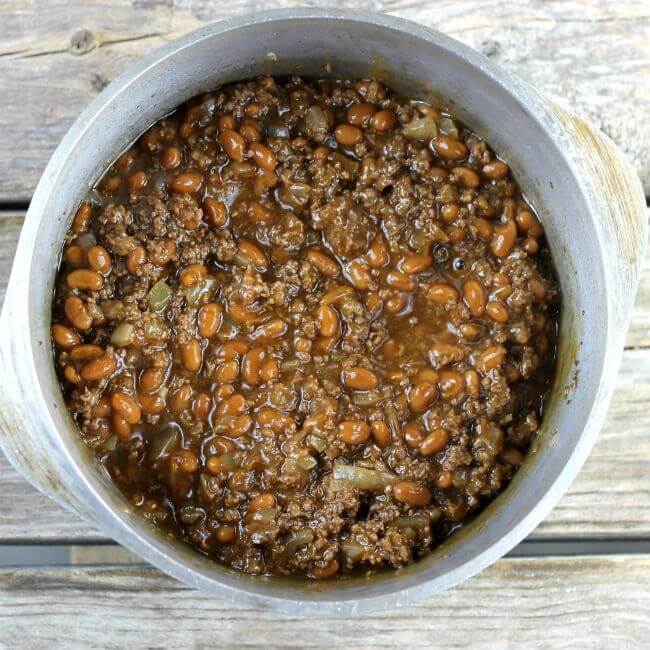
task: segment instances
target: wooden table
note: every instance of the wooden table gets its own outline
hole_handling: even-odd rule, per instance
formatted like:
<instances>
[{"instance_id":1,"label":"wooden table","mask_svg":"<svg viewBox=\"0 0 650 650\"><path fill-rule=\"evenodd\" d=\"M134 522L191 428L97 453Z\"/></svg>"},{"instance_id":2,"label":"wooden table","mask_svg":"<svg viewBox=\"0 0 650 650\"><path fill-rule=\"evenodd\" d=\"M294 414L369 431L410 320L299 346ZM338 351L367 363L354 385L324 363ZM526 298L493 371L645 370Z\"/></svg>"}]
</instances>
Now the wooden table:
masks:
<instances>
[{"instance_id":1,"label":"wooden table","mask_svg":"<svg viewBox=\"0 0 650 650\"><path fill-rule=\"evenodd\" d=\"M577 480L550 515L512 555L461 586L411 608L336 621L290 619L256 612L197 594L131 557L96 531L33 490L0 456L0 542L7 556L18 547L32 547L35 566L8 567L0 547L0 647L164 647L168 646L265 647L413 647L648 648L650 640L650 267L647 258L614 398L603 431ZM23 215L40 174L56 144L84 105L130 62L163 43L212 20L259 9L294 4L286 1L218 0L2 0L0 8L0 296L2 301ZM352 1L340 5L380 10L416 20L460 39L580 112L609 134L631 158L650 196L650 4L646 1L461 0L430 2L426 0ZM36 566L42 545L63 549L66 562L58 566Z\"/></svg>"}]
</instances>

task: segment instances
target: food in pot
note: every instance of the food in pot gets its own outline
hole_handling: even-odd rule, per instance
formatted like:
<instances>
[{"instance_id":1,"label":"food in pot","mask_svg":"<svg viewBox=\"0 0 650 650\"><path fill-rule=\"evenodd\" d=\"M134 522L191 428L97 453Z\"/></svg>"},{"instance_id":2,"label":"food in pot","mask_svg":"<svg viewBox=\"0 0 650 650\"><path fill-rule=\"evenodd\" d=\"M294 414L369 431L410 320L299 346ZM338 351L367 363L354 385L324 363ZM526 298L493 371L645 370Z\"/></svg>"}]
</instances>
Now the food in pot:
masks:
<instances>
[{"instance_id":1,"label":"food in pot","mask_svg":"<svg viewBox=\"0 0 650 650\"><path fill-rule=\"evenodd\" d=\"M77 211L65 244L55 295L52 333L61 385L81 435L127 498L149 519L217 561L251 574L298 574L317 579L410 564L464 525L509 484L538 430L555 367L559 293L542 227L504 161L444 109L398 96L376 80L261 79L228 85L194 99L154 125L114 163Z\"/></svg>"}]
</instances>

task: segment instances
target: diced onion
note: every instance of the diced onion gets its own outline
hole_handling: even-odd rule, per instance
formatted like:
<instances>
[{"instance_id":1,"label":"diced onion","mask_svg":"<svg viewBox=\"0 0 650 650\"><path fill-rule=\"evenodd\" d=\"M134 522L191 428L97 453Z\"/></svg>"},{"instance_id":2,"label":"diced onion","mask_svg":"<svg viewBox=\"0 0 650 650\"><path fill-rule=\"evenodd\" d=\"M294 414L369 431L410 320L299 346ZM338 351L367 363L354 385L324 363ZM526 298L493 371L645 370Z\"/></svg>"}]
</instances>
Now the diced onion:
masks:
<instances>
[{"instance_id":1,"label":"diced onion","mask_svg":"<svg viewBox=\"0 0 650 650\"><path fill-rule=\"evenodd\" d=\"M422 141L430 140L432 138L438 135L438 129L434 119L430 114L423 117L414 119L403 127L403 133L406 137Z\"/></svg>"},{"instance_id":2,"label":"diced onion","mask_svg":"<svg viewBox=\"0 0 650 650\"><path fill-rule=\"evenodd\" d=\"M442 117L438 122L438 126L441 133L452 136L458 139L459 133L455 123L451 118L447 117Z\"/></svg>"},{"instance_id":3,"label":"diced onion","mask_svg":"<svg viewBox=\"0 0 650 650\"><path fill-rule=\"evenodd\" d=\"M351 561L355 562L361 559L363 554L364 550L363 546L355 542L346 540L346 541L341 542L341 548L343 552Z\"/></svg>"},{"instance_id":4,"label":"diced onion","mask_svg":"<svg viewBox=\"0 0 650 650\"><path fill-rule=\"evenodd\" d=\"M160 280L155 283L149 292L147 298L150 308L154 311L158 311L162 310L172 297L173 293L172 290L164 280Z\"/></svg>"},{"instance_id":5,"label":"diced onion","mask_svg":"<svg viewBox=\"0 0 650 650\"><path fill-rule=\"evenodd\" d=\"M114 345L122 347L130 345L133 339L134 331L134 326L129 323L123 322L118 324L112 333L110 341Z\"/></svg>"},{"instance_id":6,"label":"diced onion","mask_svg":"<svg viewBox=\"0 0 650 650\"><path fill-rule=\"evenodd\" d=\"M297 550L302 546L304 546L312 542L313 538L313 534L311 530L307 528L305 528L291 534L285 543L285 555L294 555Z\"/></svg>"},{"instance_id":7,"label":"diced onion","mask_svg":"<svg viewBox=\"0 0 650 650\"><path fill-rule=\"evenodd\" d=\"M397 480L396 476L390 473L341 463L334 464L332 476L334 480L332 483L333 489L349 487L365 490L381 490Z\"/></svg>"}]
</instances>

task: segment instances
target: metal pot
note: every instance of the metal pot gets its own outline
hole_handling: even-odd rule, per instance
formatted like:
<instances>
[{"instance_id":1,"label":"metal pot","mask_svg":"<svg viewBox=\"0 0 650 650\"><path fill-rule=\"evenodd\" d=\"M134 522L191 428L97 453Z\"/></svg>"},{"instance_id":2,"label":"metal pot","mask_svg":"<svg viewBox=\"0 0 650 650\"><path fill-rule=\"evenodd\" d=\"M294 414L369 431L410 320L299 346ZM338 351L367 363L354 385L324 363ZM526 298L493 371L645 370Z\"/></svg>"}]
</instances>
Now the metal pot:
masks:
<instances>
[{"instance_id":1,"label":"metal pot","mask_svg":"<svg viewBox=\"0 0 650 650\"><path fill-rule=\"evenodd\" d=\"M644 195L636 175L607 137L457 41L409 22L384 15L314 9L272 11L212 24L166 46L137 63L102 92L80 116L54 154L35 192L22 232L1 318L0 353L3 389L0 404L3 449L16 468L39 489L163 571L204 592L252 606L292 614L345 615L404 605L455 585L495 561L534 529L568 487L586 458L603 421L614 384L636 289L647 235ZM223 83L266 73L321 76L332 75L357 77L376 76L405 95L443 98L452 110L508 161L529 200L541 216L560 277L563 296L558 375L540 434L525 464L508 488L471 524L414 566L373 577L321 583L253 577L219 566L184 545L170 542L135 512L84 447L65 406L54 371L49 330L54 278L64 237L77 204L115 158L150 125L191 96Z\"/></svg>"}]
</instances>

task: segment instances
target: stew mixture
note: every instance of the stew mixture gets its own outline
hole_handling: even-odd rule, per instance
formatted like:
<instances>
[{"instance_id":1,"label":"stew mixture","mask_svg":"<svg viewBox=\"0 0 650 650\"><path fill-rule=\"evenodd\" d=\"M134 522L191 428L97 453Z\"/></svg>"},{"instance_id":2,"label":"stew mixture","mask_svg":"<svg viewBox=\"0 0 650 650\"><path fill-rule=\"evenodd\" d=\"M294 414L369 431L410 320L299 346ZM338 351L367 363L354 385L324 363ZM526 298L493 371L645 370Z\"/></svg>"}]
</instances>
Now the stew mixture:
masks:
<instances>
[{"instance_id":1,"label":"stew mixture","mask_svg":"<svg viewBox=\"0 0 650 650\"><path fill-rule=\"evenodd\" d=\"M441 109L396 95L375 80L262 79L229 85L194 99L152 127L113 164L76 213L63 254L55 295L52 331L60 382L81 435L128 499L152 521L218 561L251 574L300 574L316 579L407 564L430 550L467 522L503 489L522 463L539 423L554 373L560 295L541 226L508 169L483 140Z\"/></svg>"}]
</instances>

